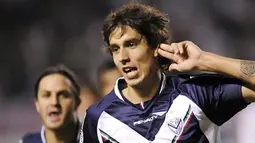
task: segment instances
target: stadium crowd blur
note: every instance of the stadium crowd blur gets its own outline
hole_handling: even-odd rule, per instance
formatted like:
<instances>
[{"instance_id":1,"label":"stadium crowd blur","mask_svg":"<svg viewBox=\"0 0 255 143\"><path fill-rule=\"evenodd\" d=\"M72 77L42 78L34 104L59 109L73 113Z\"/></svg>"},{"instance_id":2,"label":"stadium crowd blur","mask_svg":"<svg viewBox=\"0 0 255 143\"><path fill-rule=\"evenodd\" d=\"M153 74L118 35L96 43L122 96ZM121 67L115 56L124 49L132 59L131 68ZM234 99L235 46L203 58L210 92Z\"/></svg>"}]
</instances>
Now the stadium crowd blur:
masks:
<instances>
[{"instance_id":1,"label":"stadium crowd blur","mask_svg":"<svg viewBox=\"0 0 255 143\"><path fill-rule=\"evenodd\" d=\"M103 19L112 9L129 1L127 0L96 0L92 1L86 0L64 0L60 1L52 0L1 0L0 3L0 66L0 142L7 143L17 142L25 132L39 130L41 126L40 120L33 103L33 85L37 76L45 67L62 63L73 69L80 78L84 86L84 93L86 95L99 89L99 66L111 57L103 51L103 42L100 30ZM138 2L154 5L169 15L173 37L175 41L190 40L199 45L203 50L213 52L221 55L252 60L255 60L255 27L255 1L249 0L161 0L141 0ZM238 130L253 124L255 117L254 113L255 107L252 103L248 108L222 127L222 143L233 143L238 142ZM90 84L94 88L88 92L86 84ZM84 103L84 109L90 103ZM255 136L255 127L253 127L253 132ZM79 112L82 114L82 108Z\"/></svg>"}]
</instances>

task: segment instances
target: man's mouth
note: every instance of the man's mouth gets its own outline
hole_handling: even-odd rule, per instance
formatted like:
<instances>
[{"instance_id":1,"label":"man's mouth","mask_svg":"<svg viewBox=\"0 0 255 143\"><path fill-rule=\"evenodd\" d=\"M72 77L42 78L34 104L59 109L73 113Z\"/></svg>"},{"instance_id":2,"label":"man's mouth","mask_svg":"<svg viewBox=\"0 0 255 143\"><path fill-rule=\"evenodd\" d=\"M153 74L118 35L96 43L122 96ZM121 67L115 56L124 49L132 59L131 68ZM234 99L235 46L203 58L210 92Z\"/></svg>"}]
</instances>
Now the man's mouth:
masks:
<instances>
[{"instance_id":1,"label":"man's mouth","mask_svg":"<svg viewBox=\"0 0 255 143\"><path fill-rule=\"evenodd\" d=\"M48 117L49 117L51 121L56 121L60 120L61 112L62 111L52 111L48 113Z\"/></svg>"},{"instance_id":2,"label":"man's mouth","mask_svg":"<svg viewBox=\"0 0 255 143\"><path fill-rule=\"evenodd\" d=\"M123 70L123 72L127 74L134 71L137 71L137 68L135 67L125 67L121 70Z\"/></svg>"},{"instance_id":3,"label":"man's mouth","mask_svg":"<svg viewBox=\"0 0 255 143\"><path fill-rule=\"evenodd\" d=\"M124 76L128 79L133 79L137 78L139 74L138 73L138 69L135 67L125 67L124 66L123 71L126 75Z\"/></svg>"}]
</instances>

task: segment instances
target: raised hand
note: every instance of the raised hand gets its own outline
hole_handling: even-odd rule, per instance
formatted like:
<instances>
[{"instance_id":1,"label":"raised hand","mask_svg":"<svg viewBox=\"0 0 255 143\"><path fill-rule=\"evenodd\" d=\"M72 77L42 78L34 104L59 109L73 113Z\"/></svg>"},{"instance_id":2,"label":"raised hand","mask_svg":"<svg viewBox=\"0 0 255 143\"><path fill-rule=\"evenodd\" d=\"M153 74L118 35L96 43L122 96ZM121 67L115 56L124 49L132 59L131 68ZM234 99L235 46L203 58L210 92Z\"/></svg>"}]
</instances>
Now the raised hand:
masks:
<instances>
[{"instance_id":1,"label":"raised hand","mask_svg":"<svg viewBox=\"0 0 255 143\"><path fill-rule=\"evenodd\" d=\"M174 43L170 44L172 45L164 44L160 44L160 45L157 51L159 55L173 61L173 63L169 66L169 70L176 70L181 72L183 71L187 71L194 70L197 68L196 66L202 54L202 50L196 45L193 42L189 41L182 41L184 42Z\"/></svg>"}]
</instances>

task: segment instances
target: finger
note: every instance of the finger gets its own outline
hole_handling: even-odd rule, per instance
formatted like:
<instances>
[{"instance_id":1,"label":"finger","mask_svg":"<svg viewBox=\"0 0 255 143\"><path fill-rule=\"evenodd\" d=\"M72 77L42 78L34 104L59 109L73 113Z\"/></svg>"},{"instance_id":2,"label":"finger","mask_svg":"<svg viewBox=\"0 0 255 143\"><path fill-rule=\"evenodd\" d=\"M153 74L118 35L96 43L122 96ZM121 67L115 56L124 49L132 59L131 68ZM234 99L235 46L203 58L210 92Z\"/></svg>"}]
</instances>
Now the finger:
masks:
<instances>
[{"instance_id":1,"label":"finger","mask_svg":"<svg viewBox=\"0 0 255 143\"><path fill-rule=\"evenodd\" d=\"M181 46L182 44L184 48L186 46L189 44L193 42L190 41L184 41L180 42Z\"/></svg>"},{"instance_id":2,"label":"finger","mask_svg":"<svg viewBox=\"0 0 255 143\"><path fill-rule=\"evenodd\" d=\"M173 71L173 70L177 71L181 71L179 65L175 63L172 63L169 67L169 71Z\"/></svg>"},{"instance_id":3,"label":"finger","mask_svg":"<svg viewBox=\"0 0 255 143\"><path fill-rule=\"evenodd\" d=\"M156 50L159 52L157 53L163 57L167 58L168 59L176 62L176 58L173 53L171 53L161 49Z\"/></svg>"},{"instance_id":4,"label":"finger","mask_svg":"<svg viewBox=\"0 0 255 143\"><path fill-rule=\"evenodd\" d=\"M178 44L177 46L178 46L179 53L182 54L184 53L184 48L182 44Z\"/></svg>"},{"instance_id":5,"label":"finger","mask_svg":"<svg viewBox=\"0 0 255 143\"><path fill-rule=\"evenodd\" d=\"M185 49L190 45L195 45L193 42L189 41L182 41L181 43L180 41L180 46L181 44L184 49Z\"/></svg>"},{"instance_id":6,"label":"finger","mask_svg":"<svg viewBox=\"0 0 255 143\"><path fill-rule=\"evenodd\" d=\"M167 51L173 53L174 53L174 51L172 47L170 45L166 44L160 44L159 48L165 50L163 51Z\"/></svg>"},{"instance_id":7,"label":"finger","mask_svg":"<svg viewBox=\"0 0 255 143\"><path fill-rule=\"evenodd\" d=\"M174 54L179 54L178 44L177 43L173 43L170 45L174 51Z\"/></svg>"}]
</instances>

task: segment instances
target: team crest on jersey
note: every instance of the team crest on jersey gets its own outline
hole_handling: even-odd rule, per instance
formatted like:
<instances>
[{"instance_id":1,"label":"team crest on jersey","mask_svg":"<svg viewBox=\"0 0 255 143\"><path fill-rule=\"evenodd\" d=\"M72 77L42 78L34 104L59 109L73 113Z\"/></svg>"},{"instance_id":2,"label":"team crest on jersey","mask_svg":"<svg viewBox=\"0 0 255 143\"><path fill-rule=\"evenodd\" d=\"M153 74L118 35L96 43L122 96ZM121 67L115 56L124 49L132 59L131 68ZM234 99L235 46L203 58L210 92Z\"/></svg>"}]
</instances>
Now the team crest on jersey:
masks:
<instances>
[{"instance_id":1,"label":"team crest on jersey","mask_svg":"<svg viewBox=\"0 0 255 143\"><path fill-rule=\"evenodd\" d=\"M167 122L167 124L171 131L177 135L177 136L181 134L183 126L183 122L182 119L178 118L172 118L174 119L169 119Z\"/></svg>"}]
</instances>

